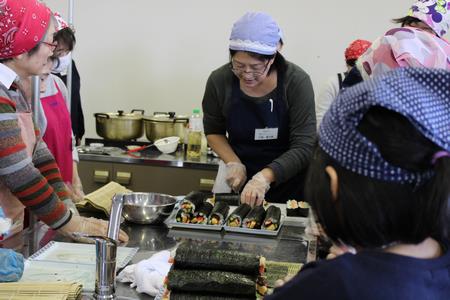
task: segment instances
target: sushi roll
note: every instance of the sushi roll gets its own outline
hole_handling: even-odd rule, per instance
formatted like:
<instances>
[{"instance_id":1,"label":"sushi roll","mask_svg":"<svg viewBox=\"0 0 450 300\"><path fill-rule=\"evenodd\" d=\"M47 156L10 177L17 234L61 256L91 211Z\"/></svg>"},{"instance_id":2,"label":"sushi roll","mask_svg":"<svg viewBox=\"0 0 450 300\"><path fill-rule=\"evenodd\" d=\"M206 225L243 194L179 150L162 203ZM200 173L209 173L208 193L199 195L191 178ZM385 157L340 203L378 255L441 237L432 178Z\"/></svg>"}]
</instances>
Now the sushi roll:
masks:
<instances>
[{"instance_id":1,"label":"sushi roll","mask_svg":"<svg viewBox=\"0 0 450 300\"><path fill-rule=\"evenodd\" d=\"M190 223L192 216L192 214L188 212L183 211L182 209L179 209L176 216L176 221L179 223Z\"/></svg>"},{"instance_id":2,"label":"sushi roll","mask_svg":"<svg viewBox=\"0 0 450 300\"><path fill-rule=\"evenodd\" d=\"M204 192L193 191L186 195L182 202L180 206L182 210L188 213L193 213L196 209L196 208L200 207L207 198L207 194L203 193Z\"/></svg>"},{"instance_id":3,"label":"sushi roll","mask_svg":"<svg viewBox=\"0 0 450 300\"><path fill-rule=\"evenodd\" d=\"M299 201L298 204L299 216L304 217L308 217L309 209L310 207L308 203L304 201Z\"/></svg>"},{"instance_id":4,"label":"sushi roll","mask_svg":"<svg viewBox=\"0 0 450 300\"><path fill-rule=\"evenodd\" d=\"M213 205L210 203L205 201L202 205L201 207L200 207L194 212L193 217L191 220L191 223L196 224L206 224L209 216L211 213L213 209Z\"/></svg>"},{"instance_id":5,"label":"sushi roll","mask_svg":"<svg viewBox=\"0 0 450 300\"><path fill-rule=\"evenodd\" d=\"M175 269L194 269L217 270L233 272L256 276L260 276L264 275L266 264L266 259L262 256L251 253L244 253L236 250L214 249L206 249L196 246L182 244L177 248L173 263Z\"/></svg>"},{"instance_id":6,"label":"sushi roll","mask_svg":"<svg viewBox=\"0 0 450 300\"><path fill-rule=\"evenodd\" d=\"M215 201L222 201L226 203L231 206L238 206L240 202L240 194L230 193L215 193L214 196Z\"/></svg>"},{"instance_id":7,"label":"sushi roll","mask_svg":"<svg viewBox=\"0 0 450 300\"><path fill-rule=\"evenodd\" d=\"M200 292L201 293L183 292L178 291L174 290L176 291L170 291L165 299L164 297L163 300L256 300L256 295L254 296L245 296L243 297L234 295L221 295L216 293L212 294L208 294L206 295Z\"/></svg>"},{"instance_id":8,"label":"sushi roll","mask_svg":"<svg viewBox=\"0 0 450 300\"><path fill-rule=\"evenodd\" d=\"M256 295L256 278L253 276L223 271L211 270L179 269L172 269L168 274L168 279L167 288L172 291L174 290L179 291L201 293L215 293L242 296L252 296Z\"/></svg>"},{"instance_id":9,"label":"sushi roll","mask_svg":"<svg viewBox=\"0 0 450 300\"><path fill-rule=\"evenodd\" d=\"M277 230L280 224L281 214L281 209L278 207L272 205L271 207L270 205L266 212L266 216L262 225L262 229L268 230L275 231Z\"/></svg>"},{"instance_id":10,"label":"sushi roll","mask_svg":"<svg viewBox=\"0 0 450 300\"><path fill-rule=\"evenodd\" d=\"M227 226L234 227L241 227L244 217L250 212L251 208L251 206L245 203L244 203L237 207L234 211L229 217L227 221Z\"/></svg>"},{"instance_id":11,"label":"sushi roll","mask_svg":"<svg viewBox=\"0 0 450 300\"><path fill-rule=\"evenodd\" d=\"M213 225L222 225L227 217L228 215L229 210L229 206L227 203L219 201L220 202L216 202L212 211L209 219L208 224Z\"/></svg>"},{"instance_id":12,"label":"sushi roll","mask_svg":"<svg viewBox=\"0 0 450 300\"><path fill-rule=\"evenodd\" d=\"M243 222L243 227L251 229L257 229L261 228L261 224L262 224L265 217L266 213L265 209L261 206L255 206L248 214L244 219Z\"/></svg>"},{"instance_id":13,"label":"sushi roll","mask_svg":"<svg viewBox=\"0 0 450 300\"><path fill-rule=\"evenodd\" d=\"M299 216L298 202L295 200L289 200L287 201L286 210L286 215L289 216Z\"/></svg>"}]
</instances>

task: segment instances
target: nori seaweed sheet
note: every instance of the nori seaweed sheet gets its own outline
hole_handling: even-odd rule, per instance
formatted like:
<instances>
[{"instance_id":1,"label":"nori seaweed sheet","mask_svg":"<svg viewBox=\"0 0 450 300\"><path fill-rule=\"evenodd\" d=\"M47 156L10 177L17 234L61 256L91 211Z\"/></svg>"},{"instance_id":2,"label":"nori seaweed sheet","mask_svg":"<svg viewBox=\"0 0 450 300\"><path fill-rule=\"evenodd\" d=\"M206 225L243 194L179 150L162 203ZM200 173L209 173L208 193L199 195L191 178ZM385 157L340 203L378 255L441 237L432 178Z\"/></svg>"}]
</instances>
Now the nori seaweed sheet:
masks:
<instances>
[{"instance_id":1,"label":"nori seaweed sheet","mask_svg":"<svg viewBox=\"0 0 450 300\"><path fill-rule=\"evenodd\" d=\"M226 203L231 206L238 206L240 202L240 194L230 193L215 193L214 196L215 200L218 201L222 201Z\"/></svg>"},{"instance_id":2,"label":"nori seaweed sheet","mask_svg":"<svg viewBox=\"0 0 450 300\"><path fill-rule=\"evenodd\" d=\"M220 295L216 293L212 294L198 293L187 292L175 291L171 291L170 294L170 300L256 300L256 296L241 296L243 297L236 295L233 296L229 295Z\"/></svg>"},{"instance_id":3,"label":"nori seaweed sheet","mask_svg":"<svg viewBox=\"0 0 450 300\"><path fill-rule=\"evenodd\" d=\"M246 222L252 221L256 221L256 224L254 228L252 229L255 229L260 228L263 221L265 217L266 213L266 212L263 206L256 206L248 213L243 222L242 227L246 227Z\"/></svg>"},{"instance_id":4,"label":"nori seaweed sheet","mask_svg":"<svg viewBox=\"0 0 450 300\"><path fill-rule=\"evenodd\" d=\"M232 212L234 213L231 213L228 219L229 219L232 217L238 217L240 221L241 226L244 218L251 210L252 209L251 206L245 203L243 203Z\"/></svg>"},{"instance_id":5,"label":"nori seaweed sheet","mask_svg":"<svg viewBox=\"0 0 450 300\"><path fill-rule=\"evenodd\" d=\"M268 220L272 221L271 222L271 223L280 225L281 214L281 210L279 207L272 205L270 205L266 212L266 216L263 222L263 229L264 227L264 223Z\"/></svg>"},{"instance_id":6,"label":"nori seaweed sheet","mask_svg":"<svg viewBox=\"0 0 450 300\"><path fill-rule=\"evenodd\" d=\"M200 199L203 201L204 201L208 198L213 196L214 195L210 192L196 191L192 191L186 195L185 198L186 199L190 200L195 199Z\"/></svg>"},{"instance_id":7,"label":"nori seaweed sheet","mask_svg":"<svg viewBox=\"0 0 450 300\"><path fill-rule=\"evenodd\" d=\"M224 223L222 222L227 218L229 210L229 206L227 203L219 201L220 202L216 202L210 216L210 218L214 216L216 216L223 217L220 219L220 223Z\"/></svg>"},{"instance_id":8,"label":"nori seaweed sheet","mask_svg":"<svg viewBox=\"0 0 450 300\"><path fill-rule=\"evenodd\" d=\"M252 276L222 271L178 269L172 269L168 275L168 282L167 286L169 290L192 292L196 292L217 293L231 295L247 295L252 296L256 295L256 278Z\"/></svg>"},{"instance_id":9,"label":"nori seaweed sheet","mask_svg":"<svg viewBox=\"0 0 450 300\"><path fill-rule=\"evenodd\" d=\"M174 263L175 268L186 269L203 269L228 271L251 275L260 275L260 256L255 254L239 252L231 250L211 249L203 249L199 247L186 246L182 244L177 248Z\"/></svg>"}]
</instances>

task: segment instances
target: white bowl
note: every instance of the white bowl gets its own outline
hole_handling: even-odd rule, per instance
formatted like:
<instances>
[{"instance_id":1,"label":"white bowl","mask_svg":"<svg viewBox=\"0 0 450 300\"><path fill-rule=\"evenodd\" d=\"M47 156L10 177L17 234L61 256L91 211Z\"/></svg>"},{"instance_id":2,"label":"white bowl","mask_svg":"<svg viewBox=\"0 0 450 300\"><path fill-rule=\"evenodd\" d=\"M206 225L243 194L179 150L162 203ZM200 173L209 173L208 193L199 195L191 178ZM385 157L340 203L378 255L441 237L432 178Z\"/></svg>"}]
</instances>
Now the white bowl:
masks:
<instances>
[{"instance_id":1,"label":"white bowl","mask_svg":"<svg viewBox=\"0 0 450 300\"><path fill-rule=\"evenodd\" d=\"M160 152L167 154L172 153L176 151L179 143L180 137L176 136L170 136L172 137L168 137L160 139L155 141L154 144Z\"/></svg>"}]
</instances>

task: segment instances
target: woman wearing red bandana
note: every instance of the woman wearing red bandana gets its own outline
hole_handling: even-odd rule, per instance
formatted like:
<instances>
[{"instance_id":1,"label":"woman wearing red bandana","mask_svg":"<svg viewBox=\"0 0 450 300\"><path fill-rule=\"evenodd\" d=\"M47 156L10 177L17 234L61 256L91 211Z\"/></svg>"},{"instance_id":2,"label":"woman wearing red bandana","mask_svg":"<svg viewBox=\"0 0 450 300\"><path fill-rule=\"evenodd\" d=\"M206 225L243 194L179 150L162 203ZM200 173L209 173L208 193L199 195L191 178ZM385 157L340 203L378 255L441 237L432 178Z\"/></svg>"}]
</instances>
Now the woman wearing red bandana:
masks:
<instances>
[{"instance_id":1,"label":"woman wearing red bandana","mask_svg":"<svg viewBox=\"0 0 450 300\"><path fill-rule=\"evenodd\" d=\"M350 70L354 67L358 58L370 47L371 44L372 43L366 40L358 39L352 42L346 49L344 55L347 68L347 71L343 73L338 73L337 75L333 75L327 82L321 90L316 100L316 112L317 128L320 124L324 115L330 106L332 102L337 96L339 92L342 88L342 83L344 79L347 75Z\"/></svg>"},{"instance_id":2,"label":"woman wearing red bandana","mask_svg":"<svg viewBox=\"0 0 450 300\"><path fill-rule=\"evenodd\" d=\"M41 74L46 63L56 46L53 40L55 25L51 12L44 4L36 0L5 0L0 2L0 205L8 218L12 219L13 225L9 237L23 228L23 213L24 207L28 207L37 217L53 229L69 235L74 232L105 235L107 227L106 222L94 219L86 219L72 214L63 201L71 201L53 157L42 140L39 132L34 125L31 115L31 109L30 105L23 96L23 86L19 79ZM120 239L125 241L129 238L123 232Z\"/></svg>"}]
</instances>

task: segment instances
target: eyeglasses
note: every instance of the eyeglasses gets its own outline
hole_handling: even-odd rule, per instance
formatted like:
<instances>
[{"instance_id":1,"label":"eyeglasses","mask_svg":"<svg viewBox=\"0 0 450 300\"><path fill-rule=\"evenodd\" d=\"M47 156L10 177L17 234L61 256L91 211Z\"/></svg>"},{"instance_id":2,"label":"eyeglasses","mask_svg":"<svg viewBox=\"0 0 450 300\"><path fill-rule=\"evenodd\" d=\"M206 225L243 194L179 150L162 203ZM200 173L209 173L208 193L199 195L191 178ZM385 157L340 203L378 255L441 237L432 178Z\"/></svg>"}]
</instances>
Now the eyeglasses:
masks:
<instances>
[{"instance_id":1,"label":"eyeglasses","mask_svg":"<svg viewBox=\"0 0 450 300\"><path fill-rule=\"evenodd\" d=\"M244 73L251 75L255 77L259 77L265 73L270 61L269 59L265 64L257 64L248 66L249 70L249 71L246 70L247 66L244 64L231 60L230 65L232 71L236 76L240 76Z\"/></svg>"},{"instance_id":2,"label":"eyeglasses","mask_svg":"<svg viewBox=\"0 0 450 300\"><path fill-rule=\"evenodd\" d=\"M45 42L43 41L39 42L46 45L51 49L52 53L56 48L58 45L58 43L57 42L51 43Z\"/></svg>"}]
</instances>

